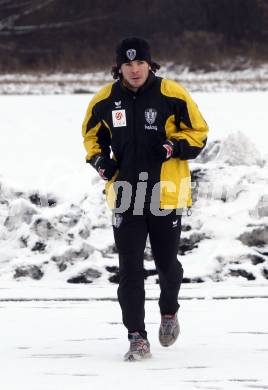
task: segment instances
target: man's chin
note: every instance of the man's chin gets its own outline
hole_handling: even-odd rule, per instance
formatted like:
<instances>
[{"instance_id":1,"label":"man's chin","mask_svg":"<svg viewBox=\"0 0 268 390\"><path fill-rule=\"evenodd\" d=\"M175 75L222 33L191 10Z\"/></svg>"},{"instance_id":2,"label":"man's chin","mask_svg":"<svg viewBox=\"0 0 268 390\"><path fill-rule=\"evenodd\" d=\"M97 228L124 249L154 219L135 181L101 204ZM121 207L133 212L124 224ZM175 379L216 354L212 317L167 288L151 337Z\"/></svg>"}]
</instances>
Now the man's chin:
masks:
<instances>
[{"instance_id":1,"label":"man's chin","mask_svg":"<svg viewBox=\"0 0 268 390\"><path fill-rule=\"evenodd\" d=\"M125 86L129 88L129 89L136 90L140 88L144 83L143 81L139 79L140 80L128 80L130 81L124 80L124 82Z\"/></svg>"},{"instance_id":2,"label":"man's chin","mask_svg":"<svg viewBox=\"0 0 268 390\"><path fill-rule=\"evenodd\" d=\"M133 87L138 88L142 86L143 85L143 81L140 79L136 80L131 80L130 86L131 85Z\"/></svg>"}]
</instances>

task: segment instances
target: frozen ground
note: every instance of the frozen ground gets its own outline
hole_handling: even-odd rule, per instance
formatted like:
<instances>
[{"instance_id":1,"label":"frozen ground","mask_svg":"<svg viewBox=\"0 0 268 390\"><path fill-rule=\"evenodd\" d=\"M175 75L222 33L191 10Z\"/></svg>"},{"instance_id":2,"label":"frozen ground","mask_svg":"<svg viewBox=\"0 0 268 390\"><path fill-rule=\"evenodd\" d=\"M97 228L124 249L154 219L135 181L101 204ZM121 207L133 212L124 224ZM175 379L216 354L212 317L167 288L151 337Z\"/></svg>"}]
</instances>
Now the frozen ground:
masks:
<instances>
[{"instance_id":1,"label":"frozen ground","mask_svg":"<svg viewBox=\"0 0 268 390\"><path fill-rule=\"evenodd\" d=\"M146 322L153 358L142 362L125 362L121 360L128 347L126 332L121 323L121 316L118 303L110 301L98 301L0 302L1 328L0 380L2 388L6 390L57 390L61 387L65 390L84 389L102 390L106 388L120 390L133 389L178 389L188 390L202 389L229 390L268 389L267 359L268 351L268 318L263 311L267 304L267 299L253 299L201 300L195 299L181 301L180 317L181 327L181 334L176 344L166 349L160 346L157 337L159 318L157 301L146 301Z\"/></svg>"}]
</instances>

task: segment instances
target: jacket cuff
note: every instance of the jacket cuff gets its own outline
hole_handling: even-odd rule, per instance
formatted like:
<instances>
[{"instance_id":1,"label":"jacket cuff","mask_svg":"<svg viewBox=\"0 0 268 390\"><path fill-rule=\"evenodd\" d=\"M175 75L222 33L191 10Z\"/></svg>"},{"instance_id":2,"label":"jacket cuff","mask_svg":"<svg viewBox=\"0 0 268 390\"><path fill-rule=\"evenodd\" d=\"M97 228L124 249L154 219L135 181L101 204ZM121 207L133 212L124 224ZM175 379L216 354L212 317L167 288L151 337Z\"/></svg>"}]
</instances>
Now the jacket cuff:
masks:
<instances>
[{"instance_id":1,"label":"jacket cuff","mask_svg":"<svg viewBox=\"0 0 268 390\"><path fill-rule=\"evenodd\" d=\"M89 160L87 160L85 161L95 168L98 172L98 170L101 164L104 159L103 155L102 154L98 154L94 156Z\"/></svg>"}]
</instances>

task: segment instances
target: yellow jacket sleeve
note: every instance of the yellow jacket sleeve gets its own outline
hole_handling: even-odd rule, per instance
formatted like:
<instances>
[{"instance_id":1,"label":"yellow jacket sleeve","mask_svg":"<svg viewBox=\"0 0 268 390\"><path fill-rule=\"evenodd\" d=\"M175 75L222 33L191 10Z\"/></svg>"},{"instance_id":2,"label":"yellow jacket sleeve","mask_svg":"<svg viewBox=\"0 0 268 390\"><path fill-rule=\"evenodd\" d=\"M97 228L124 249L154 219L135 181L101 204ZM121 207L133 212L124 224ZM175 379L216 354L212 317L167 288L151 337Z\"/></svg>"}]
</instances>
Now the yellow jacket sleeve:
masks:
<instances>
[{"instance_id":1,"label":"yellow jacket sleeve","mask_svg":"<svg viewBox=\"0 0 268 390\"><path fill-rule=\"evenodd\" d=\"M109 157L110 153L110 146L111 140L110 131L108 126L102 117L100 103L104 100L109 97L110 93L111 93L112 83L110 83L99 91L92 99L89 104L87 110L82 126L82 135L84 139L84 146L87 153L86 157L86 161L90 161L94 155L102 153L105 156Z\"/></svg>"},{"instance_id":2,"label":"yellow jacket sleeve","mask_svg":"<svg viewBox=\"0 0 268 390\"><path fill-rule=\"evenodd\" d=\"M175 114L169 119L176 127L176 131L169 134L169 138L171 138L178 141L178 149L179 147L178 155L182 160L186 160L194 158L198 155L205 146L207 140L208 126L197 106L187 91L180 85L173 81L167 80L163 80L161 89L163 94L170 97L175 98Z\"/></svg>"}]
</instances>

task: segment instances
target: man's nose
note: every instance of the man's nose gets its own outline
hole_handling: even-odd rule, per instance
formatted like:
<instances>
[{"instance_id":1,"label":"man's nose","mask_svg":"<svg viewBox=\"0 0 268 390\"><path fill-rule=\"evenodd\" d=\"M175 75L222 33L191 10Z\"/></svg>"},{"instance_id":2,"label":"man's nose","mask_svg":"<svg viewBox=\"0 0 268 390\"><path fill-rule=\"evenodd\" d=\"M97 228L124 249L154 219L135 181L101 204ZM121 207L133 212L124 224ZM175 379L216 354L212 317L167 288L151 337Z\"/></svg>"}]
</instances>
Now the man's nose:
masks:
<instances>
[{"instance_id":1,"label":"man's nose","mask_svg":"<svg viewBox=\"0 0 268 390\"><path fill-rule=\"evenodd\" d=\"M137 72L139 68L137 64L133 63L132 64L131 68L133 73L136 73Z\"/></svg>"}]
</instances>

